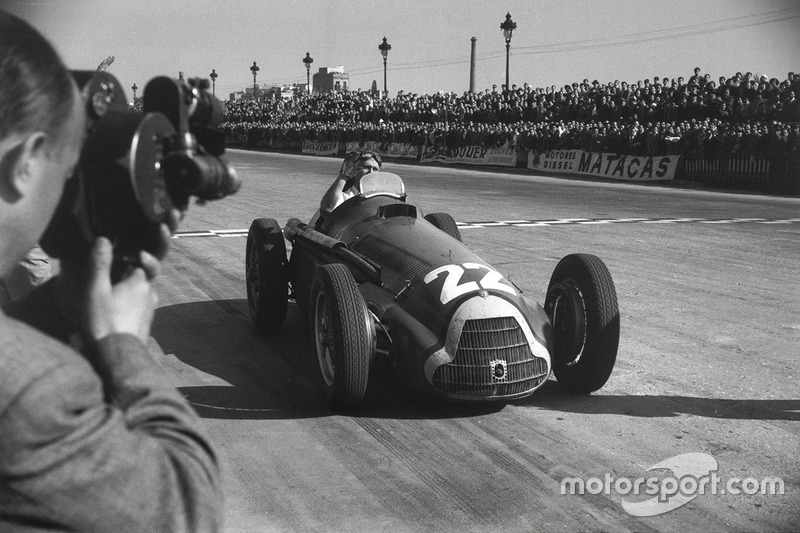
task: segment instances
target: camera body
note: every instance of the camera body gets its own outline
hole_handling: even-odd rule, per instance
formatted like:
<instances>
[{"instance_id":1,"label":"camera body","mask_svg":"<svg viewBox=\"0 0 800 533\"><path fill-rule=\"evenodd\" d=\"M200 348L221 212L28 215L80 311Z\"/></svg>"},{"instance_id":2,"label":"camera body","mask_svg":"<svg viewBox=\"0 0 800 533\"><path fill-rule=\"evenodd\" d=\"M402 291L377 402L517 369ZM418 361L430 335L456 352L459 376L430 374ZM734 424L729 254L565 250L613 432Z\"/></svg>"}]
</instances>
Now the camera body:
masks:
<instances>
[{"instance_id":1,"label":"camera body","mask_svg":"<svg viewBox=\"0 0 800 533\"><path fill-rule=\"evenodd\" d=\"M87 115L87 136L75 174L67 183L61 201L41 241L42 248L51 256L62 259L85 254L98 236L107 236L114 246L116 262L124 262L136 258L142 249L160 257L164 253L160 226L173 210L185 211L192 196L200 202L222 198L237 191L241 183L234 170L223 158L225 147L224 136L217 128L223 117L220 101L208 93L206 80L189 80L156 77L145 86L142 112L129 109L122 87L115 77L107 72L73 71L73 76L80 88Z\"/></svg>"}]
</instances>

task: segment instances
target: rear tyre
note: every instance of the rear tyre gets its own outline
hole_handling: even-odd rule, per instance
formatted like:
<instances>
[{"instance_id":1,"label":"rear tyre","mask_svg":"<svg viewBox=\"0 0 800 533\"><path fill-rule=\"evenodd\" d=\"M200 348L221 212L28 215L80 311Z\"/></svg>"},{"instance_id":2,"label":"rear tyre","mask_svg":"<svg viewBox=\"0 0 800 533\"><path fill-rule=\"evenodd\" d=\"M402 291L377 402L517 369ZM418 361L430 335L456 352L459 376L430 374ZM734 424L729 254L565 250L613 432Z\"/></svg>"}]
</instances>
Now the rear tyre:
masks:
<instances>
[{"instance_id":1,"label":"rear tyre","mask_svg":"<svg viewBox=\"0 0 800 533\"><path fill-rule=\"evenodd\" d=\"M573 254L564 257L555 268L550 281L544 306L553 327L553 371L560 385L570 392L581 394L588 394L601 388L607 381L614 367L618 348L620 324L616 291L610 273L601 259L590 254Z\"/></svg>"},{"instance_id":2,"label":"rear tyre","mask_svg":"<svg viewBox=\"0 0 800 533\"><path fill-rule=\"evenodd\" d=\"M335 263L320 266L315 273L311 291L311 316L319 365L327 396L333 408L342 409L354 407L362 401L366 393L370 365L375 349L375 335L371 317L352 274L346 266Z\"/></svg>"},{"instance_id":3,"label":"rear tyre","mask_svg":"<svg viewBox=\"0 0 800 533\"><path fill-rule=\"evenodd\" d=\"M423 217L439 229L458 240L459 242L463 242L461 234L455 221L452 216L447 213L429 213Z\"/></svg>"},{"instance_id":4,"label":"rear tyre","mask_svg":"<svg viewBox=\"0 0 800 533\"><path fill-rule=\"evenodd\" d=\"M288 285L288 267L285 243L280 227L274 219L260 218L253 221L248 233L246 248L246 284L249 310L252 321L258 329L268 332L276 331L284 322L287 311L289 290Z\"/></svg>"}]
</instances>

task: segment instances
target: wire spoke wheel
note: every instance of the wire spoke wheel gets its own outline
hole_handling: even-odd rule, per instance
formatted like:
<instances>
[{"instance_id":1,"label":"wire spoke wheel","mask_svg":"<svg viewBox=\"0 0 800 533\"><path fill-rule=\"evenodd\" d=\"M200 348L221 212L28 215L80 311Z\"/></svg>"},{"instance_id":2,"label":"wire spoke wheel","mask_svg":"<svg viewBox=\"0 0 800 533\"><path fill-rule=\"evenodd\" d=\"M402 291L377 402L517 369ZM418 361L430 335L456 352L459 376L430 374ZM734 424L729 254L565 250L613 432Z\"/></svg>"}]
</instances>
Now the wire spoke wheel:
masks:
<instances>
[{"instance_id":1,"label":"wire spoke wheel","mask_svg":"<svg viewBox=\"0 0 800 533\"><path fill-rule=\"evenodd\" d=\"M339 409L351 408L361 402L366 393L370 365L375 351L375 333L371 316L351 272L343 264L326 264L316 269L311 291L312 296L311 317L319 366L326 393L333 407Z\"/></svg>"}]
</instances>

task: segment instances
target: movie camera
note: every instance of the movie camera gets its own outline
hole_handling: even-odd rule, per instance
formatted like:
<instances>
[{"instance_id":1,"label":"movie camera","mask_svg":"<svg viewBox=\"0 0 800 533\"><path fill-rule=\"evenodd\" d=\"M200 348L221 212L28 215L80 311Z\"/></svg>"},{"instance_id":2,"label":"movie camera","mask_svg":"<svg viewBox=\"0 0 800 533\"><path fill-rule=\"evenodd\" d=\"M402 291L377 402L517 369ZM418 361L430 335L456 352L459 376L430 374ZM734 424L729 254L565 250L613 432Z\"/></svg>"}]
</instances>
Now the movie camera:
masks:
<instances>
[{"instance_id":1,"label":"movie camera","mask_svg":"<svg viewBox=\"0 0 800 533\"><path fill-rule=\"evenodd\" d=\"M164 254L160 225L167 222L170 212L186 210L192 196L200 203L221 198L237 192L241 183L234 170L223 158L225 147L224 134L216 128L223 119L222 105L207 90L208 80L155 77L144 89L142 111L130 110L122 87L113 75L100 71L73 71L72 75L80 88L88 117L87 136L75 174L67 183L60 204L41 241L41 245L48 254L56 258L75 257L86 252L98 236L108 237L114 246L116 265L135 262L141 249L159 257Z\"/></svg>"}]
</instances>

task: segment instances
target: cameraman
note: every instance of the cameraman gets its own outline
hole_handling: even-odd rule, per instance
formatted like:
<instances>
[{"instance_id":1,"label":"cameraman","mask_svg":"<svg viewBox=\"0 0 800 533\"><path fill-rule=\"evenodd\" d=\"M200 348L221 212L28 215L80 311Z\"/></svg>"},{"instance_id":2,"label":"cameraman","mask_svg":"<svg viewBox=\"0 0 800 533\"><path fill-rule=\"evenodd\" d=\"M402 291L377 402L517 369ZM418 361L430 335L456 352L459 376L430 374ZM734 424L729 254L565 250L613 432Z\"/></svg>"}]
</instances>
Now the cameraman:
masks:
<instances>
[{"instance_id":1,"label":"cameraman","mask_svg":"<svg viewBox=\"0 0 800 533\"><path fill-rule=\"evenodd\" d=\"M108 239L99 238L88 257L61 261L61 274L0 313L0 531L33 530L124 531L213 531L220 528L221 491L217 460L194 411L174 388L165 382L157 358L164 354L149 342L150 329L157 302L151 281L160 268L154 256L141 252L141 267L115 286L110 281L112 249ZM22 20L0 10L0 232L0 277L4 276L40 239L77 164L85 132L85 111L74 81L55 51L39 33ZM81 352L63 342L71 337ZM170 230L164 226L161 238L168 239Z\"/></svg>"}]
</instances>

